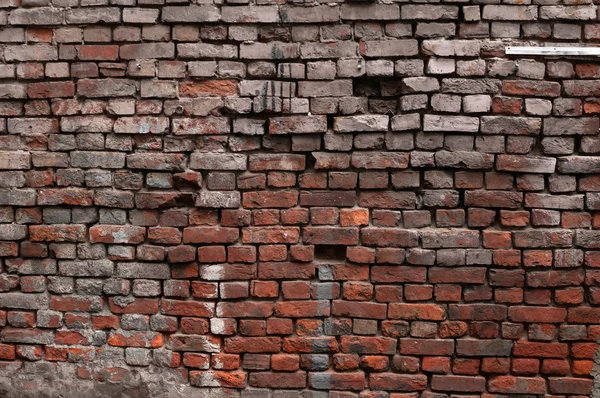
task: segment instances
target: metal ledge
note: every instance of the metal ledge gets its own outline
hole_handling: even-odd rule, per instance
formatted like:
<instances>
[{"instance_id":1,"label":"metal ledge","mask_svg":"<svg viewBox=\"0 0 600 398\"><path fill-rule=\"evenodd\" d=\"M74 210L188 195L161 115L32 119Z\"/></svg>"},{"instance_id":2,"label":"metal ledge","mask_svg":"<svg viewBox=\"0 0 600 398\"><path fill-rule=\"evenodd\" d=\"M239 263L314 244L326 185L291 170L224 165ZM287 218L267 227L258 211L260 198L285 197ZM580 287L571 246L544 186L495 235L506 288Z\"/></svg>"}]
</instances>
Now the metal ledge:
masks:
<instances>
[{"instance_id":1,"label":"metal ledge","mask_svg":"<svg viewBox=\"0 0 600 398\"><path fill-rule=\"evenodd\" d=\"M510 46L505 48L505 53L508 55L537 55L560 56L600 56L600 47L526 47Z\"/></svg>"}]
</instances>

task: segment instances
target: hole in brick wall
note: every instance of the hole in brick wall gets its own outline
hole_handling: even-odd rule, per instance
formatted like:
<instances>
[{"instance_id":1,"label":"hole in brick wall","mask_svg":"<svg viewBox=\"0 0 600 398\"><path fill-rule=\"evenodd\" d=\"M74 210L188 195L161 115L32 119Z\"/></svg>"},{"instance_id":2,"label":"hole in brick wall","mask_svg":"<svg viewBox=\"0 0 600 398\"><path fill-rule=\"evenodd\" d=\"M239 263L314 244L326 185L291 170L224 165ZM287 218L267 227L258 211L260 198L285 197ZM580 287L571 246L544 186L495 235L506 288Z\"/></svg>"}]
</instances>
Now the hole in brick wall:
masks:
<instances>
[{"instance_id":1,"label":"hole in brick wall","mask_svg":"<svg viewBox=\"0 0 600 398\"><path fill-rule=\"evenodd\" d=\"M346 246L342 245L315 245L314 253L315 253L315 261L332 262L345 262L346 258Z\"/></svg>"},{"instance_id":2,"label":"hole in brick wall","mask_svg":"<svg viewBox=\"0 0 600 398\"><path fill-rule=\"evenodd\" d=\"M315 164L316 162L316 158L310 154L307 156L306 157L306 169L314 169Z\"/></svg>"},{"instance_id":3,"label":"hole in brick wall","mask_svg":"<svg viewBox=\"0 0 600 398\"><path fill-rule=\"evenodd\" d=\"M326 115L327 119L327 124L328 130L332 130L334 126L334 115L332 114L328 114Z\"/></svg>"},{"instance_id":4,"label":"hole in brick wall","mask_svg":"<svg viewBox=\"0 0 600 398\"><path fill-rule=\"evenodd\" d=\"M381 97L380 83L377 79L367 78L353 78L354 86L354 96L373 97Z\"/></svg>"}]
</instances>

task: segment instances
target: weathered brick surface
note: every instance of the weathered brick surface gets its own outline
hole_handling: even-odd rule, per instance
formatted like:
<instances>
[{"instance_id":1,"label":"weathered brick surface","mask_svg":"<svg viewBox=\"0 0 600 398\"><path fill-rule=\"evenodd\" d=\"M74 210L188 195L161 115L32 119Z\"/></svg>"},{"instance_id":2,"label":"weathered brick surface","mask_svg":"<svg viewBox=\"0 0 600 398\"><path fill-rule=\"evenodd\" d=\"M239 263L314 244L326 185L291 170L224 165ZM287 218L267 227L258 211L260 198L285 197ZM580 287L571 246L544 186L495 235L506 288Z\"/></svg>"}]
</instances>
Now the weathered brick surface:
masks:
<instances>
[{"instance_id":1,"label":"weathered brick surface","mask_svg":"<svg viewBox=\"0 0 600 398\"><path fill-rule=\"evenodd\" d=\"M592 395L600 329L600 67L595 57L511 57L503 51L509 45L598 46L598 6L593 1L387 1L201 0L0 0L0 397L139 397L324 398L579 397Z\"/></svg>"}]
</instances>

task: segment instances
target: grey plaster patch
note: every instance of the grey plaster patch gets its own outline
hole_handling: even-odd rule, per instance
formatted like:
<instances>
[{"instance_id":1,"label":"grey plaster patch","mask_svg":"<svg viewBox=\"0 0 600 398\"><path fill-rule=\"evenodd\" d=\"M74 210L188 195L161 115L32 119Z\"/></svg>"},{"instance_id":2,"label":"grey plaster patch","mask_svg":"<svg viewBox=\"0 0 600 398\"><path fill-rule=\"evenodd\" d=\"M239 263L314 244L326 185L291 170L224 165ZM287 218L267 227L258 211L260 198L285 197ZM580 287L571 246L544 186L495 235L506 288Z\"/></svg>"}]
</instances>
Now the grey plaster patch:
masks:
<instances>
[{"instance_id":1,"label":"grey plaster patch","mask_svg":"<svg viewBox=\"0 0 600 398\"><path fill-rule=\"evenodd\" d=\"M91 364L56 363L44 362L16 362L7 364L0 368L0 398L157 398L240 398L240 392L235 390L219 388L200 389L189 385L177 370L152 365L147 368L131 368L121 361L101 360ZM122 376L111 380L106 380L108 375L118 371ZM107 355L106 358L113 359L119 357L114 355Z\"/></svg>"}]
</instances>

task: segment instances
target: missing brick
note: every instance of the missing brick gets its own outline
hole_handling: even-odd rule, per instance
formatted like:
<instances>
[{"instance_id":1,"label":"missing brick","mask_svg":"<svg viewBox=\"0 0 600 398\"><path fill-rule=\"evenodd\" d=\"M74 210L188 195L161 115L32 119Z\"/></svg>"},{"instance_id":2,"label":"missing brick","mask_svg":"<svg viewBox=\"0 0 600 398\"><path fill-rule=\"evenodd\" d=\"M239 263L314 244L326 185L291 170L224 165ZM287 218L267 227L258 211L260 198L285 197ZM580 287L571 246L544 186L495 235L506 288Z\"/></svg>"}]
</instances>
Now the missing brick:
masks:
<instances>
[{"instance_id":1,"label":"missing brick","mask_svg":"<svg viewBox=\"0 0 600 398\"><path fill-rule=\"evenodd\" d=\"M334 262L338 263L345 262L346 258L346 246L342 245L315 245L315 260L317 261L330 263Z\"/></svg>"}]
</instances>

